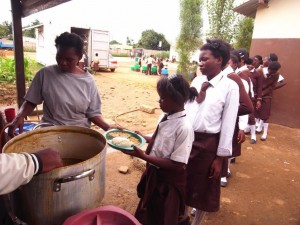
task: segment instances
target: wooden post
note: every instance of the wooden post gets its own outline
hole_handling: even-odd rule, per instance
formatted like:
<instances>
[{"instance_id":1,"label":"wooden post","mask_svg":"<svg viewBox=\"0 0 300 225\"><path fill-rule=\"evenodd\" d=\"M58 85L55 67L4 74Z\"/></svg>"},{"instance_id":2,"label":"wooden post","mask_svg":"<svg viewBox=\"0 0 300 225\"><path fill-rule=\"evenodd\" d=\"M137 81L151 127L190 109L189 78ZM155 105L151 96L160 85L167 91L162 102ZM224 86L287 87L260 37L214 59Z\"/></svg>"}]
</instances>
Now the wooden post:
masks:
<instances>
[{"instance_id":1,"label":"wooden post","mask_svg":"<svg viewBox=\"0 0 300 225\"><path fill-rule=\"evenodd\" d=\"M19 0L11 0L12 16L13 29L14 45L14 49L15 69L16 77L17 95L17 99L18 107L20 108L24 100L23 98L25 94L25 83L24 62L23 44L22 31L22 6Z\"/></svg>"}]
</instances>

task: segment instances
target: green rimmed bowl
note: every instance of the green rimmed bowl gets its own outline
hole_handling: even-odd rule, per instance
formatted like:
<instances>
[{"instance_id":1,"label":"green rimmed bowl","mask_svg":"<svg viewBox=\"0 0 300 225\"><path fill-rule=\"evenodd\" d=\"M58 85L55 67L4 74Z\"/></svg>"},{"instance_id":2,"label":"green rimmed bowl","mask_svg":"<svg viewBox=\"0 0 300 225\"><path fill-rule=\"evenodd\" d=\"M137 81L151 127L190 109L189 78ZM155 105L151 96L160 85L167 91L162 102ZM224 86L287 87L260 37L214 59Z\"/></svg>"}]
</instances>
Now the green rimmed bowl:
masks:
<instances>
[{"instance_id":1,"label":"green rimmed bowl","mask_svg":"<svg viewBox=\"0 0 300 225\"><path fill-rule=\"evenodd\" d=\"M146 140L141 136L131 131L126 130L112 129L104 133L104 137L106 138L107 142L108 145L113 148L119 150L123 150L132 151L134 150L133 147L124 147L116 145L112 143L112 139L115 137L123 137L128 138L133 137L139 141L139 144L135 145L140 148L146 143ZM114 133L118 133L122 135L115 134L114 136Z\"/></svg>"}]
</instances>

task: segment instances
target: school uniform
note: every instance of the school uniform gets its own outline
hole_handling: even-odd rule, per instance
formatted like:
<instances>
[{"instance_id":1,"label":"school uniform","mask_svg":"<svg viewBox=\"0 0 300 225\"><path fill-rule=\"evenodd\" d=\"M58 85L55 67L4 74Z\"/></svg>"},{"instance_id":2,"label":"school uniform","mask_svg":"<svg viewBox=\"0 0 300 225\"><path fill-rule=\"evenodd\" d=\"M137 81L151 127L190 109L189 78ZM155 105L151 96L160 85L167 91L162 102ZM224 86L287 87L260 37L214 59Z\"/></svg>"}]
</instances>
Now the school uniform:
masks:
<instances>
[{"instance_id":1,"label":"school uniform","mask_svg":"<svg viewBox=\"0 0 300 225\"><path fill-rule=\"evenodd\" d=\"M232 81L236 82L239 88L239 105L238 116L235 124L233 137L232 142L232 153L231 157L236 157L241 155L241 145L238 141L238 134L240 129L244 129L247 124L247 117L241 117L248 114L249 114L253 112L253 108L252 103L249 96L249 90L250 83L244 80L242 80L240 76L235 73L233 69L229 66L227 68L222 71L226 74L227 74L228 78L234 80ZM224 160L223 162L222 171L222 177L226 177L227 176L228 166L228 160Z\"/></svg>"},{"instance_id":2,"label":"school uniform","mask_svg":"<svg viewBox=\"0 0 300 225\"><path fill-rule=\"evenodd\" d=\"M220 179L209 179L210 168L216 156L227 157L232 155L232 140L239 104L239 92L238 85L226 76L228 75L221 72L209 81L205 75L199 76L194 79L191 86L196 88L199 93L203 82L209 82L210 86L206 90L205 100L199 103L197 101L189 102L185 105L187 116L192 123L195 134L195 138L187 167L187 173L186 204L200 210L210 212L214 212L219 210L220 202Z\"/></svg>"},{"instance_id":3,"label":"school uniform","mask_svg":"<svg viewBox=\"0 0 300 225\"><path fill-rule=\"evenodd\" d=\"M223 73L227 75L228 78L232 80L238 85L239 91L239 101L238 116L246 115L252 113L254 109L253 108L252 103L250 98L249 100L249 96L244 88L244 85L242 80L234 71L231 66L227 66L223 71Z\"/></svg>"},{"instance_id":4,"label":"school uniform","mask_svg":"<svg viewBox=\"0 0 300 225\"><path fill-rule=\"evenodd\" d=\"M185 210L185 198L186 176L186 168L180 171L176 172L160 168L150 164L148 164L146 170L143 174L137 188L138 195L141 199L138 205L135 215L138 220L144 225L175 225L179 224L180 218L184 216ZM168 116L160 122L154 135L154 140L147 147L146 154L152 155L159 158L167 158L173 161L180 162L187 165L194 137L194 131L186 116L186 112L182 111Z\"/></svg>"},{"instance_id":5,"label":"school uniform","mask_svg":"<svg viewBox=\"0 0 300 225\"><path fill-rule=\"evenodd\" d=\"M254 93L253 86L252 82L250 78L251 74L247 67L245 66L242 67L237 70L237 72L238 76L242 79L243 83L245 89L248 94L249 98L252 99L254 98ZM246 129L248 124L251 125L255 125L254 109L253 110L253 112L247 115L241 116L239 118L239 128L240 130L244 130ZM257 106L255 106L253 104L253 108L254 108Z\"/></svg>"},{"instance_id":6,"label":"school uniform","mask_svg":"<svg viewBox=\"0 0 300 225\"><path fill-rule=\"evenodd\" d=\"M262 92L263 80L263 76L259 73L258 73L256 69L254 69L250 71L250 78L252 82L253 86L254 98L252 98L253 105L254 107L254 111L253 116L254 118L258 118L258 116L256 108L256 104L257 100L262 100ZM250 114L251 118L249 118L249 124L253 122L252 114L251 116ZM253 126L256 123L254 122ZM255 121L255 119L253 120Z\"/></svg>"},{"instance_id":7,"label":"school uniform","mask_svg":"<svg viewBox=\"0 0 300 225\"><path fill-rule=\"evenodd\" d=\"M269 76L268 71L263 69L259 71L263 76L262 98L262 102L261 109L257 112L258 114L258 118L264 121L267 121L269 118L271 114L271 107L272 95L273 91L275 88L279 78L279 74L277 72L275 75Z\"/></svg>"}]
</instances>

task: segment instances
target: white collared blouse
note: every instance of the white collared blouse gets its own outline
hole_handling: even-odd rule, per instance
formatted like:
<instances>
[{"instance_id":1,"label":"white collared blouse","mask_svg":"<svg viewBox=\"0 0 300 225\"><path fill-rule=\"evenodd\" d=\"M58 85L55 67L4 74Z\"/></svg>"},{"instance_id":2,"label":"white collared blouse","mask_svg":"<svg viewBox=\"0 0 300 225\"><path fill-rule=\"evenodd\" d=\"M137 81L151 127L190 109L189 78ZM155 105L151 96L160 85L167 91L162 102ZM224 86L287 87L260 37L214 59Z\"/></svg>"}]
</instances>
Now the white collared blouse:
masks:
<instances>
[{"instance_id":1,"label":"white collared blouse","mask_svg":"<svg viewBox=\"0 0 300 225\"><path fill-rule=\"evenodd\" d=\"M191 150L194 139L194 132L192 126L186 116L186 111L181 111L168 116L166 121L162 122L158 124L158 132L155 138L153 146L150 155L152 155L161 158L167 158L179 162L187 164Z\"/></svg>"},{"instance_id":2,"label":"white collared blouse","mask_svg":"<svg viewBox=\"0 0 300 225\"><path fill-rule=\"evenodd\" d=\"M232 153L232 141L237 115L239 104L239 87L235 82L227 77L227 72L221 72L208 82L212 85L207 89L205 100L199 104L195 101L186 103L185 108L187 112L187 116L193 126L194 132L207 133L220 133L220 138L217 153L218 156L230 156ZM196 88L199 93L202 83L208 81L207 76L203 75L195 78L192 83L191 86Z\"/></svg>"}]
</instances>

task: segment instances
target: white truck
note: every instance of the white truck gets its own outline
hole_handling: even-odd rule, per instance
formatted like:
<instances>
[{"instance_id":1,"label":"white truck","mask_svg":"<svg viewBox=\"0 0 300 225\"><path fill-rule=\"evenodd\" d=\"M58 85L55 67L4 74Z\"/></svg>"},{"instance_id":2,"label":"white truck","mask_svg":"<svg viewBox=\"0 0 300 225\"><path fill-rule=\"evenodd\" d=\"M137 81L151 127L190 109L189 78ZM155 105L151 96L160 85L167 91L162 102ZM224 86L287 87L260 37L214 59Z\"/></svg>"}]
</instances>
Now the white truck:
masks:
<instances>
[{"instance_id":1,"label":"white truck","mask_svg":"<svg viewBox=\"0 0 300 225\"><path fill-rule=\"evenodd\" d=\"M51 22L53 21L48 21L36 26L36 60L40 63L44 65L50 65L56 63L56 57L55 38L64 32L70 32L75 33L82 37L84 41L84 48L86 53L88 57L88 67L97 52L100 60L99 65L100 69L111 69L110 60L110 53L109 55L110 47L110 41L109 32L101 30L81 27L77 26L70 26L66 24Z\"/></svg>"}]
</instances>

